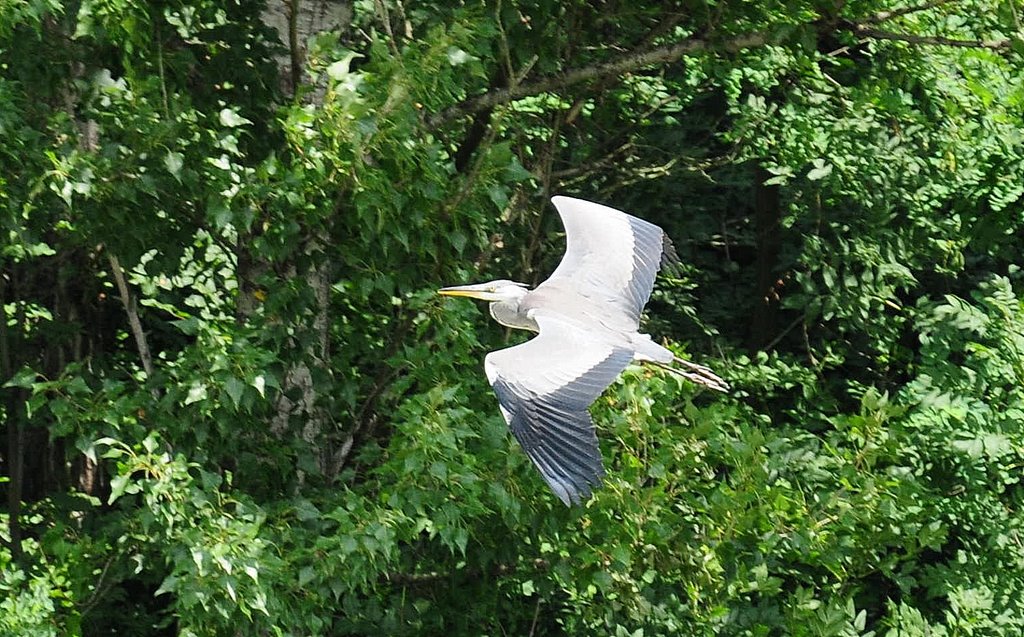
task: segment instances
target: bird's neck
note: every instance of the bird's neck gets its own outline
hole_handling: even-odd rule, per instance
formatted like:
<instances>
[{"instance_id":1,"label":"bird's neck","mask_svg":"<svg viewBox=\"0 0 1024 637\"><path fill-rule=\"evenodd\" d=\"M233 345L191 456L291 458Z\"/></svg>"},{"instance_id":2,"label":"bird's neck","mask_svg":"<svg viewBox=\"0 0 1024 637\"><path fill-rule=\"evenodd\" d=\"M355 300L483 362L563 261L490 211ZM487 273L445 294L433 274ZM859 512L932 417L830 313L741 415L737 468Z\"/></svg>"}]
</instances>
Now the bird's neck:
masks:
<instances>
[{"instance_id":1,"label":"bird's neck","mask_svg":"<svg viewBox=\"0 0 1024 637\"><path fill-rule=\"evenodd\" d=\"M522 298L512 300L507 300L492 302L489 307L492 318L499 323L509 327L534 331L538 331L538 327L535 321L527 317L526 312L522 311L520 307Z\"/></svg>"}]
</instances>

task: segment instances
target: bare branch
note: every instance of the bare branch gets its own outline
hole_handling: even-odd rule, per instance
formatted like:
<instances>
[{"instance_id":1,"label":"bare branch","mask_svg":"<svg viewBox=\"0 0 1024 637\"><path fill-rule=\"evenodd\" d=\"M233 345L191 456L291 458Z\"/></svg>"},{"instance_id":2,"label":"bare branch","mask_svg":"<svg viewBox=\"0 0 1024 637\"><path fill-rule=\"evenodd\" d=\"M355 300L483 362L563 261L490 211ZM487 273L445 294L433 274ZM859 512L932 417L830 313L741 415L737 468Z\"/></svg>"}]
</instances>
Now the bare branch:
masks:
<instances>
[{"instance_id":1,"label":"bare branch","mask_svg":"<svg viewBox=\"0 0 1024 637\"><path fill-rule=\"evenodd\" d=\"M944 46L963 48L978 48L996 50L1008 49L1011 43L1010 39L982 40L966 40L949 38L942 36L923 36L885 31L863 24L852 24L855 35L877 39L901 41L917 45Z\"/></svg>"},{"instance_id":2,"label":"bare branch","mask_svg":"<svg viewBox=\"0 0 1024 637\"><path fill-rule=\"evenodd\" d=\"M762 351L769 352L791 331L799 324L806 319L805 315L801 314L794 319L791 323L778 334L767 344L762 349Z\"/></svg>"},{"instance_id":3,"label":"bare branch","mask_svg":"<svg viewBox=\"0 0 1024 637\"><path fill-rule=\"evenodd\" d=\"M552 180L560 182L582 176L586 177L597 171L617 162L619 158L633 148L633 140L627 140L602 156L586 164L578 164L572 167L552 172L550 176Z\"/></svg>"},{"instance_id":4,"label":"bare branch","mask_svg":"<svg viewBox=\"0 0 1024 637\"><path fill-rule=\"evenodd\" d=\"M83 617L88 615L111 587L104 584L109 570L117 555L115 554L109 556L106 560L97 581L96 582L92 593L86 601L82 604L80 613Z\"/></svg>"},{"instance_id":5,"label":"bare branch","mask_svg":"<svg viewBox=\"0 0 1024 637\"><path fill-rule=\"evenodd\" d=\"M606 62L573 69L534 81L491 91L466 100L444 110L428 119L428 125L434 127L454 119L526 97L563 89L583 82L616 76L647 67L676 61L684 56L708 50L718 50L733 52L762 45L770 41L766 33L755 32L740 35L726 41L718 43L699 38L693 38L674 44L630 53Z\"/></svg>"},{"instance_id":6,"label":"bare branch","mask_svg":"<svg viewBox=\"0 0 1024 637\"><path fill-rule=\"evenodd\" d=\"M495 23L500 37L498 41L504 67L505 75L513 86L517 83L516 76L512 63L510 49L506 32L501 17L502 6L501 5L501 0L498 0L495 7L494 14Z\"/></svg>"},{"instance_id":7,"label":"bare branch","mask_svg":"<svg viewBox=\"0 0 1024 637\"><path fill-rule=\"evenodd\" d=\"M108 251L107 256L121 298L122 304L127 314L130 326L144 370L148 377L152 377L154 370L151 355L137 310L136 301L132 295L126 280L123 269L116 255Z\"/></svg>"},{"instance_id":8,"label":"bare branch","mask_svg":"<svg viewBox=\"0 0 1024 637\"><path fill-rule=\"evenodd\" d=\"M391 17L386 4L381 0L375 0L375 8L379 15L381 22L388 37L387 40L388 46L391 52L396 58L400 58L400 53L397 44L397 40L394 34L391 23Z\"/></svg>"}]
</instances>

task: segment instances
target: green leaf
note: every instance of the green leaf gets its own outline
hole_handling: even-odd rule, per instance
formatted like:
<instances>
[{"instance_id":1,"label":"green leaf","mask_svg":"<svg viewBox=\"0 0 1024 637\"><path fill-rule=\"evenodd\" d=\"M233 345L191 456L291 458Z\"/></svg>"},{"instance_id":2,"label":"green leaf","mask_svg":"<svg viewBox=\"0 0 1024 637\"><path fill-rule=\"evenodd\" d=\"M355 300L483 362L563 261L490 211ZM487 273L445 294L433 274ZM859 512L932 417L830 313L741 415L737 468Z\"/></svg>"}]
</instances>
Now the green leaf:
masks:
<instances>
[{"instance_id":1,"label":"green leaf","mask_svg":"<svg viewBox=\"0 0 1024 637\"><path fill-rule=\"evenodd\" d=\"M169 151L164 157L164 164L166 168L174 177L178 178L184 163L184 156L180 153Z\"/></svg>"},{"instance_id":2,"label":"green leaf","mask_svg":"<svg viewBox=\"0 0 1024 637\"><path fill-rule=\"evenodd\" d=\"M167 593L174 593L177 589L179 577L173 574L170 574L163 580L157 590L152 595L157 596Z\"/></svg>"},{"instance_id":3,"label":"green leaf","mask_svg":"<svg viewBox=\"0 0 1024 637\"><path fill-rule=\"evenodd\" d=\"M534 175L521 164L517 156L513 155L505 169L506 178L512 181L519 182L531 179Z\"/></svg>"},{"instance_id":4,"label":"green leaf","mask_svg":"<svg viewBox=\"0 0 1024 637\"><path fill-rule=\"evenodd\" d=\"M252 123L251 121L239 115L237 109L231 108L224 108L219 113L219 121L223 126L231 128L237 127Z\"/></svg>"},{"instance_id":5,"label":"green leaf","mask_svg":"<svg viewBox=\"0 0 1024 637\"><path fill-rule=\"evenodd\" d=\"M14 387L26 389L31 389L35 383L38 377L38 373L26 366L21 368L16 374L3 385L3 387L12 388Z\"/></svg>"},{"instance_id":6,"label":"green leaf","mask_svg":"<svg viewBox=\"0 0 1024 637\"><path fill-rule=\"evenodd\" d=\"M198 382L194 382L190 388L184 403L186 405L192 404L207 399L207 389L205 384Z\"/></svg>"},{"instance_id":7,"label":"green leaf","mask_svg":"<svg viewBox=\"0 0 1024 637\"><path fill-rule=\"evenodd\" d=\"M99 444L99 441L93 441L84 437L79 437L75 443L75 447L87 458L92 462L96 463L98 459L98 456L96 452L96 444Z\"/></svg>"},{"instance_id":8,"label":"green leaf","mask_svg":"<svg viewBox=\"0 0 1024 637\"><path fill-rule=\"evenodd\" d=\"M820 180L831 174L833 170L833 165L824 162L823 160L818 159L814 161L815 167L810 170L807 175L807 178L812 181Z\"/></svg>"},{"instance_id":9,"label":"green leaf","mask_svg":"<svg viewBox=\"0 0 1024 637\"><path fill-rule=\"evenodd\" d=\"M233 376L227 379L224 385L224 389L232 401L233 405L237 408L239 405L246 385L239 379Z\"/></svg>"},{"instance_id":10,"label":"green leaf","mask_svg":"<svg viewBox=\"0 0 1024 637\"><path fill-rule=\"evenodd\" d=\"M854 628L859 631L864 631L866 624L866 620L867 614L866 609L861 609L854 619Z\"/></svg>"},{"instance_id":11,"label":"green leaf","mask_svg":"<svg viewBox=\"0 0 1024 637\"><path fill-rule=\"evenodd\" d=\"M458 66L478 59L460 48L452 46L447 49L447 59L452 66Z\"/></svg>"},{"instance_id":12,"label":"green leaf","mask_svg":"<svg viewBox=\"0 0 1024 637\"><path fill-rule=\"evenodd\" d=\"M108 498L107 504L112 504L125 493L131 478L127 475L120 474L112 477L110 483L111 492Z\"/></svg>"},{"instance_id":13,"label":"green leaf","mask_svg":"<svg viewBox=\"0 0 1024 637\"><path fill-rule=\"evenodd\" d=\"M251 383L251 384L257 391L261 397L265 397L265 390L266 380L263 374L255 376Z\"/></svg>"},{"instance_id":14,"label":"green leaf","mask_svg":"<svg viewBox=\"0 0 1024 637\"><path fill-rule=\"evenodd\" d=\"M503 187L494 183L493 185L489 186L487 190L487 194L496 207L500 210L504 209L508 202L508 197L507 190Z\"/></svg>"}]
</instances>

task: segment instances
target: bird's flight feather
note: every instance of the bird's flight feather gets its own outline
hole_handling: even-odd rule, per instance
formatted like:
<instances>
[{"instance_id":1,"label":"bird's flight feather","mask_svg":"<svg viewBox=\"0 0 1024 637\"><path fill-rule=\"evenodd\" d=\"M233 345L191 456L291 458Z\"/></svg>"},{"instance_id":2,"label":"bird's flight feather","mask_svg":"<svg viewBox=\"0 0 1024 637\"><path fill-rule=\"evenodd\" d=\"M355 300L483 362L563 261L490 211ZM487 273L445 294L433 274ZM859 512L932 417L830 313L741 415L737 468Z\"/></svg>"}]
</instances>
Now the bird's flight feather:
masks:
<instances>
[{"instance_id":1,"label":"bird's flight feather","mask_svg":"<svg viewBox=\"0 0 1024 637\"><path fill-rule=\"evenodd\" d=\"M512 432L554 492L568 505L585 499L603 475L600 450L588 408L633 358L633 351L593 338L579 326L538 311L534 316L540 328L539 335L526 343L490 353L485 360L485 369Z\"/></svg>"},{"instance_id":2,"label":"bird's flight feather","mask_svg":"<svg viewBox=\"0 0 1024 637\"><path fill-rule=\"evenodd\" d=\"M676 260L675 250L660 227L607 206L557 195L552 200L563 222L566 232L566 252L557 268L547 280L538 287L567 285L604 306L611 307L625 315L634 329L638 327L641 313L651 294L656 276L664 260Z\"/></svg>"}]
</instances>

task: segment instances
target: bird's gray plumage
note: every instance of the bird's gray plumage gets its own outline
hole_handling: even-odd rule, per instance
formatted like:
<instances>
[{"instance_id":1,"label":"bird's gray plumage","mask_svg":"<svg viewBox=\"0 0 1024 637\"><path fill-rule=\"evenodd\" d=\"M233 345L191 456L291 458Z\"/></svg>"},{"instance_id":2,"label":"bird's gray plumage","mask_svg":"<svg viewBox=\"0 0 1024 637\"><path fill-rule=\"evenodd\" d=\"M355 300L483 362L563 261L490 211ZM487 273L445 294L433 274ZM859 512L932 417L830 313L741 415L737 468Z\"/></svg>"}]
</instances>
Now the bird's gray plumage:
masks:
<instances>
[{"instance_id":1,"label":"bird's gray plumage","mask_svg":"<svg viewBox=\"0 0 1024 637\"><path fill-rule=\"evenodd\" d=\"M666 365L675 361L686 366L689 371L674 370L700 384L724 391L727 385L707 368L674 358L673 353L639 332L640 315L650 296L659 269L678 262L670 240L658 226L603 205L561 196L552 198L565 226L567 247L563 259L549 278L532 291L522 284L502 280L483 284L443 288L440 293L489 300L491 316L504 325L539 332L537 336L526 343L487 354L484 368L499 401L501 412L517 440L553 491L565 504L577 504L589 496L604 474L598 442L588 408L633 359Z\"/></svg>"},{"instance_id":2,"label":"bird's gray plumage","mask_svg":"<svg viewBox=\"0 0 1024 637\"><path fill-rule=\"evenodd\" d=\"M633 350L593 338L571 322L538 310L534 315L540 330L537 337L523 344L489 353L485 359L485 371L497 395L502 412L512 432L554 492L567 504L576 503L587 497L603 475L603 471L598 442L588 408L634 357Z\"/></svg>"},{"instance_id":3,"label":"bird's gray plumage","mask_svg":"<svg viewBox=\"0 0 1024 637\"><path fill-rule=\"evenodd\" d=\"M580 295L602 306L602 310L613 309L618 315L616 319L627 318L632 328L637 330L642 309L649 299L664 254L675 254L670 242L660 227L606 206L562 196L552 198L566 229L566 251L562 260L550 277L538 287L538 291L553 287L573 289Z\"/></svg>"}]
</instances>

